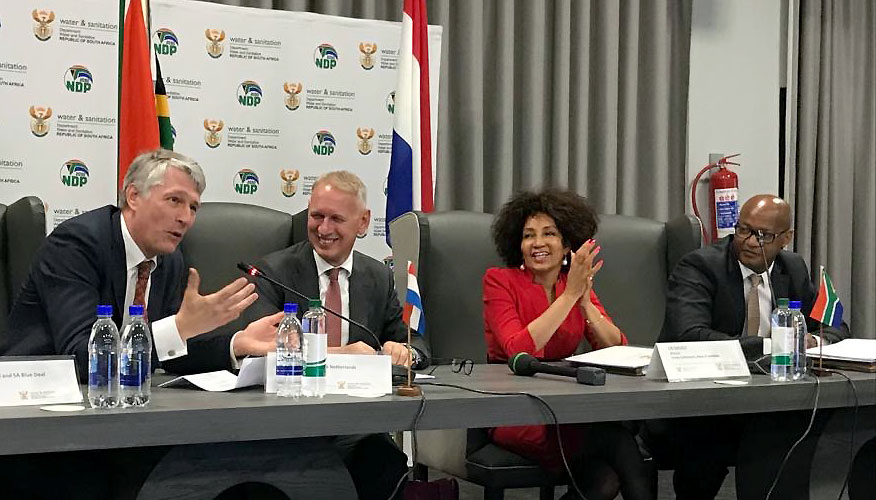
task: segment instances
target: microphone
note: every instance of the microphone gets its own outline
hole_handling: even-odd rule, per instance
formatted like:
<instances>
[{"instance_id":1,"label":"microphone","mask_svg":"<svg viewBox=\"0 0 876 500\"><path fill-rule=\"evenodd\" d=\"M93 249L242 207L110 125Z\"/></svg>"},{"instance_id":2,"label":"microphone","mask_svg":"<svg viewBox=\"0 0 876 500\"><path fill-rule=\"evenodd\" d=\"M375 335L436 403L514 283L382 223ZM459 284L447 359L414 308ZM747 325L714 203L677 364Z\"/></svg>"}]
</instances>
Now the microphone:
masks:
<instances>
[{"instance_id":1,"label":"microphone","mask_svg":"<svg viewBox=\"0 0 876 500\"><path fill-rule=\"evenodd\" d=\"M594 385L605 385L605 372L602 368L594 367L579 367L559 366L541 362L531 355L521 351L509 359L508 366L514 374L522 376L531 376L537 373L543 373L574 378L579 384Z\"/></svg>"},{"instance_id":2,"label":"microphone","mask_svg":"<svg viewBox=\"0 0 876 500\"><path fill-rule=\"evenodd\" d=\"M293 294L303 300L307 302L314 300L300 292L272 278L259 269L242 261L237 264L238 269L251 276L261 278ZM383 346L378 337L374 332L364 325L333 310L328 308L323 305L323 309L329 313L353 325L358 327L370 335L375 341L379 347L376 353L380 354Z\"/></svg>"},{"instance_id":3,"label":"microphone","mask_svg":"<svg viewBox=\"0 0 876 500\"><path fill-rule=\"evenodd\" d=\"M755 235L759 245L764 262L764 266L767 277L768 284L770 289L771 300L771 304L774 310L776 308L777 300L774 293L774 290L771 278L771 274L769 271L769 265L765 254L763 238L763 232L760 230L756 230Z\"/></svg>"}]
</instances>

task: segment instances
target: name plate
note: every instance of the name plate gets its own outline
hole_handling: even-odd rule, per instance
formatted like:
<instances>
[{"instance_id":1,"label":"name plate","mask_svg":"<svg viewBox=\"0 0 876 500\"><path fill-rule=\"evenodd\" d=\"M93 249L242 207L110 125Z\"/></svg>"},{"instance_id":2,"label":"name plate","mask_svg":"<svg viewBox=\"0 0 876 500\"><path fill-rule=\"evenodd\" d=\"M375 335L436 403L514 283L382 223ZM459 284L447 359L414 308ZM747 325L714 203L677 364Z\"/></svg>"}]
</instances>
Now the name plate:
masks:
<instances>
[{"instance_id":1,"label":"name plate","mask_svg":"<svg viewBox=\"0 0 876 500\"><path fill-rule=\"evenodd\" d=\"M75 362L73 356L56 356L54 357L8 357L0 358L0 406L46 405L51 404L78 403L83 400L76 374Z\"/></svg>"},{"instance_id":2,"label":"name plate","mask_svg":"<svg viewBox=\"0 0 876 500\"><path fill-rule=\"evenodd\" d=\"M368 355L328 354L326 362L326 393L331 394L342 394L362 396L377 396L392 393L391 362L391 355Z\"/></svg>"},{"instance_id":3,"label":"name plate","mask_svg":"<svg viewBox=\"0 0 876 500\"><path fill-rule=\"evenodd\" d=\"M724 341L708 341L657 343L654 347L646 377L651 379L666 380L672 382L711 379L750 377L748 366L739 342L734 339Z\"/></svg>"}]
</instances>

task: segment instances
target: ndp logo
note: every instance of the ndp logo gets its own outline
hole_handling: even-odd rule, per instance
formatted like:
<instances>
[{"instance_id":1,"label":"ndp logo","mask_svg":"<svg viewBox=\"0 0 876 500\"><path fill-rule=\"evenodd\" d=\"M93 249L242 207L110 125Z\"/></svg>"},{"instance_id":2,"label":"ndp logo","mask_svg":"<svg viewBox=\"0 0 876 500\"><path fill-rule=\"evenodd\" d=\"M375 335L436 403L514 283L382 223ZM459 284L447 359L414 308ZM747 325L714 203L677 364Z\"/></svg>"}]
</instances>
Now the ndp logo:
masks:
<instances>
[{"instance_id":1,"label":"ndp logo","mask_svg":"<svg viewBox=\"0 0 876 500\"><path fill-rule=\"evenodd\" d=\"M320 44L316 49L314 53L314 60L317 68L330 70L336 67L339 59L338 54L334 47L329 44Z\"/></svg>"},{"instance_id":2,"label":"ndp logo","mask_svg":"<svg viewBox=\"0 0 876 500\"><path fill-rule=\"evenodd\" d=\"M259 183L259 179L257 175L253 170L247 169L242 169L235 174L234 179L234 189L237 194L246 195L250 195L255 194L258 189Z\"/></svg>"},{"instance_id":3,"label":"ndp logo","mask_svg":"<svg viewBox=\"0 0 876 500\"><path fill-rule=\"evenodd\" d=\"M91 72L84 66L78 65L74 65L65 72L65 86L68 91L75 93L87 93L92 89L93 83L93 77Z\"/></svg>"},{"instance_id":4,"label":"ndp logo","mask_svg":"<svg viewBox=\"0 0 876 500\"><path fill-rule=\"evenodd\" d=\"M335 149L336 143L335 139L329 130L321 130L314 135L312 142L312 149L314 153L319 156L328 156L332 155Z\"/></svg>"},{"instance_id":5,"label":"ndp logo","mask_svg":"<svg viewBox=\"0 0 876 500\"><path fill-rule=\"evenodd\" d=\"M63 164L60 171L60 176L62 184L68 187L82 187L87 184L89 176L89 171L85 163L77 159L72 159Z\"/></svg>"},{"instance_id":6,"label":"ndp logo","mask_svg":"<svg viewBox=\"0 0 876 500\"><path fill-rule=\"evenodd\" d=\"M160 28L153 34L153 46L156 54L172 56L178 51L179 46L179 42L177 37L173 31L167 28Z\"/></svg>"},{"instance_id":7,"label":"ndp logo","mask_svg":"<svg viewBox=\"0 0 876 500\"><path fill-rule=\"evenodd\" d=\"M243 82L238 86L237 93L238 102L243 106L248 107L255 107L259 105L262 99L262 89L256 82L247 80Z\"/></svg>"}]
</instances>

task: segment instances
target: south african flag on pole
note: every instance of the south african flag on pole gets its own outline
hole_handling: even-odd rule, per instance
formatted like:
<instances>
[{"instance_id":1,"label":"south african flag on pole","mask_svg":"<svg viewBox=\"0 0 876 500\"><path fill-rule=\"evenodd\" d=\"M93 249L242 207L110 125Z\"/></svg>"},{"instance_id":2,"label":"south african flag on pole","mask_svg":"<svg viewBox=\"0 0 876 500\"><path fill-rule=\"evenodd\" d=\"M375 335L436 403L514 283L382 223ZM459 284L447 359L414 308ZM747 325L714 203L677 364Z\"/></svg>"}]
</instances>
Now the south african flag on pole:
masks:
<instances>
[{"instance_id":1,"label":"south african flag on pole","mask_svg":"<svg viewBox=\"0 0 876 500\"><path fill-rule=\"evenodd\" d=\"M831 280L822 265L820 268L820 284L815 303L810 314L811 318L824 324L837 328L841 327L842 321L843 307L837 295Z\"/></svg>"},{"instance_id":2,"label":"south african flag on pole","mask_svg":"<svg viewBox=\"0 0 876 500\"><path fill-rule=\"evenodd\" d=\"M156 74L155 85L155 102L161 148L168 150L173 150L174 139L172 125L170 119L170 115L167 95L157 55L155 57Z\"/></svg>"}]
</instances>

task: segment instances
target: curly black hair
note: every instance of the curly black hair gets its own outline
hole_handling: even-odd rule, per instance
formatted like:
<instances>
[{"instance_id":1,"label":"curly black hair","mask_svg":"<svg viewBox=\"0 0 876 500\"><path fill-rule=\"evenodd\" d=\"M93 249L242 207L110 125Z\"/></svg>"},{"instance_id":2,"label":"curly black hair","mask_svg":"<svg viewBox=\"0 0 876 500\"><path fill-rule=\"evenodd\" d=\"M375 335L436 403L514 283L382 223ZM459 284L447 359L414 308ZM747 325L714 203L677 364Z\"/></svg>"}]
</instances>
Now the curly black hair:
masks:
<instances>
[{"instance_id":1,"label":"curly black hair","mask_svg":"<svg viewBox=\"0 0 876 500\"><path fill-rule=\"evenodd\" d=\"M585 198L572 191L549 188L539 192L522 191L516 194L506 203L495 217L492 226L492 235L498 254L509 267L519 267L523 262L521 247L524 226L528 218L539 213L546 214L553 219L562 237L564 245L576 250L596 233L598 226L598 217Z\"/></svg>"}]
</instances>

